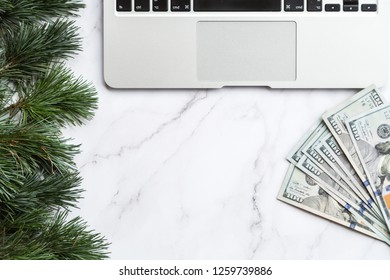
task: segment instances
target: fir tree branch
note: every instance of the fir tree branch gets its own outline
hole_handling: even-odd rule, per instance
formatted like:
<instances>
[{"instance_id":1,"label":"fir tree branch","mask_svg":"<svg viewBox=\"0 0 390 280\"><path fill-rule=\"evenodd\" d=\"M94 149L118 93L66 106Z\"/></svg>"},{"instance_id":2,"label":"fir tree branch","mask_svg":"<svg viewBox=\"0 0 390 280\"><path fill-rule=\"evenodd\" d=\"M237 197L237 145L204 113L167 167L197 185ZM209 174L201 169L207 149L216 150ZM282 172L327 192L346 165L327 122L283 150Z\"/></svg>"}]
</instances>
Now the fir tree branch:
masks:
<instances>
[{"instance_id":1,"label":"fir tree branch","mask_svg":"<svg viewBox=\"0 0 390 280\"><path fill-rule=\"evenodd\" d=\"M20 227L8 227L7 222L0 222L0 259L34 259L49 260L60 259L64 260L68 259L85 260L103 259L108 257L107 253L108 244L105 239L98 234L88 229L87 225L79 216L67 222L67 211L60 212L51 217L48 211L36 210L32 215L26 214L21 216L10 225L12 226L16 224Z\"/></svg>"},{"instance_id":2,"label":"fir tree branch","mask_svg":"<svg viewBox=\"0 0 390 280\"><path fill-rule=\"evenodd\" d=\"M57 61L61 59L66 59L74 55L77 51L81 50L80 39L77 34L78 30L73 21L58 20L52 23L42 24L26 24L22 23L15 29L7 31L1 39L0 46L3 50L0 54L0 77L12 81L16 81L26 79L31 79L32 76L44 74L49 66L53 61Z\"/></svg>"},{"instance_id":3,"label":"fir tree branch","mask_svg":"<svg viewBox=\"0 0 390 280\"><path fill-rule=\"evenodd\" d=\"M45 208L57 211L59 208L68 209L71 207L76 207L76 203L81 197L80 195L82 191L80 188L81 180L77 172L69 172L66 174L57 174L59 173L43 175L38 173L29 174L17 183L6 186L0 186L0 217L3 217L8 220L13 221L15 217L25 213L29 213L35 209L45 209ZM5 190L12 195L6 196L1 194L3 190Z\"/></svg>"},{"instance_id":4,"label":"fir tree branch","mask_svg":"<svg viewBox=\"0 0 390 280\"><path fill-rule=\"evenodd\" d=\"M60 173L75 169L75 165L73 161L74 156L79 153L78 145L68 144L66 139L61 139L59 130L55 126L47 124L36 123L30 124L16 125L13 123L12 122L0 122L0 153L2 156L2 162L8 166L14 165L13 171L25 174L31 173L36 170L42 170L47 173L60 172ZM6 172L0 169L0 174Z\"/></svg>"},{"instance_id":5,"label":"fir tree branch","mask_svg":"<svg viewBox=\"0 0 390 280\"><path fill-rule=\"evenodd\" d=\"M0 23L1 21L0 30L17 28L20 22L33 23L46 20L50 20L54 18L62 17L77 16L78 9L84 8L84 4L80 1L76 0L0 0Z\"/></svg>"},{"instance_id":6,"label":"fir tree branch","mask_svg":"<svg viewBox=\"0 0 390 280\"><path fill-rule=\"evenodd\" d=\"M40 209L20 216L15 220L10 223L4 220L0 220L0 259L13 259L26 260L30 259L41 260L48 260L53 259L52 254L48 253L45 247L45 244L38 243L35 238L40 232L44 226L51 217L48 211Z\"/></svg>"},{"instance_id":7,"label":"fir tree branch","mask_svg":"<svg viewBox=\"0 0 390 280\"><path fill-rule=\"evenodd\" d=\"M89 230L80 217L68 221L67 212L70 207L76 207L77 200L81 198L81 179L76 169L74 157L79 151L79 146L70 144L68 139L63 139L60 128L70 124L78 125L91 118L97 106L97 98L95 89L81 78L75 78L70 71L63 66L63 61L80 51L81 47L78 29L74 24L62 17L74 16L83 5L80 0L0 0L0 259L102 259L108 256L108 244L101 235Z\"/></svg>"},{"instance_id":8,"label":"fir tree branch","mask_svg":"<svg viewBox=\"0 0 390 280\"><path fill-rule=\"evenodd\" d=\"M97 99L96 92L93 86L85 81L81 78L75 78L69 69L67 69L62 65L56 65L43 76L34 81L23 84L19 89L20 98L18 101L7 108L12 115L15 111L20 112L22 121L25 122L36 121L40 122L45 121L63 126L70 124L73 125L79 125L83 124L84 120L89 120L93 117L94 112L97 108Z\"/></svg>"},{"instance_id":9,"label":"fir tree branch","mask_svg":"<svg viewBox=\"0 0 390 280\"><path fill-rule=\"evenodd\" d=\"M107 243L100 235L88 230L87 224L79 216L69 221L66 220L67 216L67 212L61 212L55 216L52 223L50 223L48 229L38 238L47 244L56 259L78 259L82 260L93 259L99 259L106 258Z\"/></svg>"}]
</instances>

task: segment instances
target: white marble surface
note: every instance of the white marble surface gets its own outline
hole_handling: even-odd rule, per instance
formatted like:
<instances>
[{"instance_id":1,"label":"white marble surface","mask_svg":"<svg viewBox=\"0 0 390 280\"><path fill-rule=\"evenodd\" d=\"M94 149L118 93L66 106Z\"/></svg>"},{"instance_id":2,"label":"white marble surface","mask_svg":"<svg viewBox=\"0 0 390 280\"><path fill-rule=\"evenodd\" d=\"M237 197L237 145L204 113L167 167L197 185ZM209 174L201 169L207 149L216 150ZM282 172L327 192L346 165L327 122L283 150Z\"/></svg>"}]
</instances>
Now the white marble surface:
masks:
<instances>
[{"instance_id":1,"label":"white marble surface","mask_svg":"<svg viewBox=\"0 0 390 280\"><path fill-rule=\"evenodd\" d=\"M272 90L265 88L227 88L216 90L111 90L104 85L102 71L102 16L101 1L86 0L87 6L78 20L84 40L84 52L69 63L75 72L94 83L99 93L99 108L94 119L84 127L66 129L65 135L74 138L76 143L82 143L82 154L76 158L83 178L84 197L74 214L83 216L93 228L104 234L111 243L110 251L112 259L390 259L390 248L383 243L317 217L276 200L276 196L288 167L285 157L294 144L322 113L352 95L357 90ZM390 100L390 86L383 88L383 92Z\"/></svg>"}]
</instances>

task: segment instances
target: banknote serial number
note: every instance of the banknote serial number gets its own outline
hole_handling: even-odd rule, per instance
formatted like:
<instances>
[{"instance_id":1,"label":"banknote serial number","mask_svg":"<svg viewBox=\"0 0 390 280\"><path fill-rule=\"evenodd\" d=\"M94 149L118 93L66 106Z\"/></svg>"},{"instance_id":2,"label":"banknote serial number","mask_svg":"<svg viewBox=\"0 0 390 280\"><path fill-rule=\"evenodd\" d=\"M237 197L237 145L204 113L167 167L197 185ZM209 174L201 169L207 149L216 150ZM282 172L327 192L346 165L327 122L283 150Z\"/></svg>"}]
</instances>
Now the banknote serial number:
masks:
<instances>
[{"instance_id":1,"label":"banknote serial number","mask_svg":"<svg viewBox=\"0 0 390 280\"><path fill-rule=\"evenodd\" d=\"M237 266L235 267L213 267L213 275L223 276L236 275L252 275L261 276L272 275L272 268L270 267L243 267Z\"/></svg>"}]
</instances>

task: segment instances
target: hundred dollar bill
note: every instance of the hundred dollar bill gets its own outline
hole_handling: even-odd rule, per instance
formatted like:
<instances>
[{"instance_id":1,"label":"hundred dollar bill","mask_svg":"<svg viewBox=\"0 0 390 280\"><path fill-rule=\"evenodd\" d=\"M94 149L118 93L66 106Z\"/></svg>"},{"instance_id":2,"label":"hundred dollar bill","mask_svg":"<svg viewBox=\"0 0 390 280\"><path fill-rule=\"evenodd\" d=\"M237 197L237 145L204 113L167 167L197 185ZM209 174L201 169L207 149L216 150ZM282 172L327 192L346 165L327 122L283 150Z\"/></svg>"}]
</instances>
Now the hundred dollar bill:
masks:
<instances>
[{"instance_id":1,"label":"hundred dollar bill","mask_svg":"<svg viewBox=\"0 0 390 280\"><path fill-rule=\"evenodd\" d=\"M320 133L318 132L316 136L311 139L302 149L304 155L314 162L320 169L335 181L337 182L344 192L353 203L356 208L361 208L369 211L373 211L372 210L369 203L363 198L359 197L358 193L355 187L337 173L334 167L327 162L316 150L320 144L320 140L325 136L330 134L328 130L325 130ZM371 213L372 214L376 215L377 214Z\"/></svg>"},{"instance_id":2,"label":"hundred dollar bill","mask_svg":"<svg viewBox=\"0 0 390 280\"><path fill-rule=\"evenodd\" d=\"M370 193L373 193L371 188L367 189L359 178L342 151L338 146L333 137L329 132L323 136L318 145L314 148L317 153L329 164L336 174L338 174L359 197L361 199L373 210L378 218L382 220L382 216L381 212L371 196Z\"/></svg>"},{"instance_id":3,"label":"hundred dollar bill","mask_svg":"<svg viewBox=\"0 0 390 280\"><path fill-rule=\"evenodd\" d=\"M300 140L294 148L290 153L288 159L292 164L296 164L304 154L319 164L321 168L331 176L336 177L340 184L344 189L344 193L350 195L348 196L353 197L354 205L360 205L360 208L366 210L370 211L370 214L374 215L376 218L381 217L380 210L377 209L374 204L371 203L367 200L358 196L355 192L353 188L347 183L337 174L332 166L331 166L320 157L317 152L314 151L314 147L318 144L323 135L330 135L329 131L322 121L318 121L309 130Z\"/></svg>"},{"instance_id":4,"label":"hundred dollar bill","mask_svg":"<svg viewBox=\"0 0 390 280\"><path fill-rule=\"evenodd\" d=\"M369 197L368 193L361 189L360 181L355 182L350 178L335 154L333 152L324 142L321 138L318 145L314 146L314 150L330 167L333 171L335 173L344 181L348 184L348 185L353 191L355 193L363 200L368 204L371 205L374 201ZM327 136L323 138L327 138Z\"/></svg>"},{"instance_id":5,"label":"hundred dollar bill","mask_svg":"<svg viewBox=\"0 0 390 280\"><path fill-rule=\"evenodd\" d=\"M306 158L302 157L300 161L296 167L308 175L315 181L334 199L341 205L352 213L359 223L363 223L373 231L379 238L385 242L390 245L390 235L386 228L386 226L379 222L373 220L366 216L362 209L357 209L351 206L343 192L337 184L337 182L335 182L324 173L320 171L316 165L312 162Z\"/></svg>"},{"instance_id":6,"label":"hundred dollar bill","mask_svg":"<svg viewBox=\"0 0 390 280\"><path fill-rule=\"evenodd\" d=\"M368 186L365 186L354 169L353 168L345 154L337 142L333 135L329 135L329 136L323 138L321 141L327 152L329 152L330 156L332 156L338 164L342 170L350 179L353 182L358 186L361 186L362 190L362 191L365 195L369 194L369 190Z\"/></svg>"},{"instance_id":7,"label":"hundred dollar bill","mask_svg":"<svg viewBox=\"0 0 390 280\"><path fill-rule=\"evenodd\" d=\"M341 178L337 172L337 170L327 162L323 156L317 152L318 147L321 145L321 140L325 137L330 134L328 130L327 129L322 131L319 133L309 141L307 141L307 144L302 148L303 152L303 154L309 158L313 161L326 173L330 176L337 177L336 180L340 180ZM354 192L353 191L349 186L345 186L346 191L350 192Z\"/></svg>"},{"instance_id":8,"label":"hundred dollar bill","mask_svg":"<svg viewBox=\"0 0 390 280\"><path fill-rule=\"evenodd\" d=\"M344 226L352 229L377 239L380 239L375 233L362 223L358 223L350 211L346 209L334 199L326 193L324 189L319 186L313 179L291 164L290 166L284 180L277 197L279 200L316 215Z\"/></svg>"},{"instance_id":9,"label":"hundred dollar bill","mask_svg":"<svg viewBox=\"0 0 390 280\"><path fill-rule=\"evenodd\" d=\"M366 186L369 182L366 174L354 147L345 124L346 119L384 104L384 99L374 85L373 85L361 91L340 105L331 110L330 110L323 115L323 120L331 132L349 160L359 177Z\"/></svg>"},{"instance_id":10,"label":"hundred dollar bill","mask_svg":"<svg viewBox=\"0 0 390 280\"><path fill-rule=\"evenodd\" d=\"M327 138L322 140L324 144L328 149L329 152L330 150L331 155L339 162L340 166L351 180L355 183L356 186L362 186L360 187L362 191L363 192L364 192L368 193L373 202L376 202L374 193L373 193L371 188L370 188L369 184L364 184L363 180L361 180L355 169L354 169L344 152L339 145L336 140L333 136L331 136Z\"/></svg>"},{"instance_id":11,"label":"hundred dollar bill","mask_svg":"<svg viewBox=\"0 0 390 280\"><path fill-rule=\"evenodd\" d=\"M356 182L352 181L348 176L331 150L324 144L322 142L314 149L319 155L327 164L331 170L333 170L336 175L331 178L335 179L340 178L338 182L345 182L352 191L362 200L364 204L368 206L377 219L381 221L383 220L381 212L378 207L373 201L369 195L364 191L364 187L360 180ZM321 165L319 166L323 169Z\"/></svg>"},{"instance_id":12,"label":"hundred dollar bill","mask_svg":"<svg viewBox=\"0 0 390 280\"><path fill-rule=\"evenodd\" d=\"M388 228L390 231L390 105L384 105L347 120L347 128L352 136L352 140L358 155L363 164L364 169L368 177L370 184L375 194Z\"/></svg>"},{"instance_id":13,"label":"hundred dollar bill","mask_svg":"<svg viewBox=\"0 0 390 280\"><path fill-rule=\"evenodd\" d=\"M358 214L377 229L381 231L384 235L384 236L388 235L387 228L382 221L378 219L369 212L367 210L365 206L356 201L352 195L341 186L337 180L335 180L330 176L321 170L318 165L305 156L304 155L296 166L305 173L313 178L317 182L335 199L346 208L350 208L352 213Z\"/></svg>"}]
</instances>

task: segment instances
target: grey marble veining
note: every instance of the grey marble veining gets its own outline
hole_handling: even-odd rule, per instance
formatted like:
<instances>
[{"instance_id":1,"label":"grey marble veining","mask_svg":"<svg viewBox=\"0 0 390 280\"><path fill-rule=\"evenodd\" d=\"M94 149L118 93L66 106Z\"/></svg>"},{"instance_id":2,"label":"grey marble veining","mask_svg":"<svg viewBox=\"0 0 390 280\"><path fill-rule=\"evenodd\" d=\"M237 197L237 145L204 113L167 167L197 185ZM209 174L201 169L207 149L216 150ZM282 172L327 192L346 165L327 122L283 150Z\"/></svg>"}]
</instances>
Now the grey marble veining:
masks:
<instances>
[{"instance_id":1,"label":"grey marble veining","mask_svg":"<svg viewBox=\"0 0 390 280\"><path fill-rule=\"evenodd\" d=\"M87 7L77 20L84 40L84 52L68 63L76 73L93 82L99 93L99 108L94 119L83 127L66 129L65 135L74 138L76 143L82 143L82 153L76 159L83 178L84 198L72 214L84 216L93 228L103 233L112 244L110 249L112 259L390 259L390 249L385 244L307 213L276 200L276 196L287 169L286 156L295 143L325 110L334 106L353 94L357 90L273 90L266 88L225 88L217 90L112 90L104 85L102 71L102 22L101 1L86 0ZM390 87L381 89L389 99Z\"/></svg>"}]
</instances>

